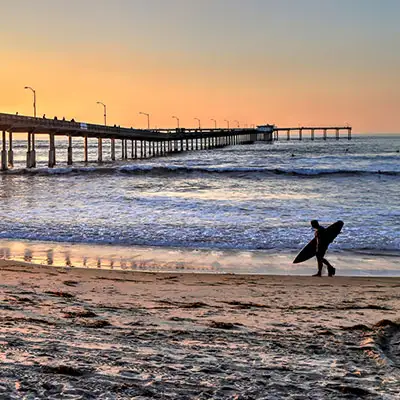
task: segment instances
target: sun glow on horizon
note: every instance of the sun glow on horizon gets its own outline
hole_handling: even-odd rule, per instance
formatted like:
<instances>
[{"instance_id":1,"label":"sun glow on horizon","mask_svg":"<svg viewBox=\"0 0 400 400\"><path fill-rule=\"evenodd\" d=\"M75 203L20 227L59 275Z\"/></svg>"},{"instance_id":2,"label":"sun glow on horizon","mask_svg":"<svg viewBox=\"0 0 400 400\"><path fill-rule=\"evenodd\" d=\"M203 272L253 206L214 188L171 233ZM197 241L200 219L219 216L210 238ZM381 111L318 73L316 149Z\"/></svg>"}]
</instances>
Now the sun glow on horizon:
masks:
<instances>
[{"instance_id":1,"label":"sun glow on horizon","mask_svg":"<svg viewBox=\"0 0 400 400\"><path fill-rule=\"evenodd\" d=\"M32 97L23 87L29 85L37 90L37 116L57 117L102 124L104 111L95 103L100 100L107 104L108 125L147 128L147 120L139 111L150 113L151 127L168 128L177 125L170 115L179 116L181 127L194 127L198 117L203 127L213 127L215 118L219 127L227 126L225 120L240 121L241 126L270 123L280 126L319 125L352 125L357 132L400 132L400 118L397 108L400 103L399 56L393 53L390 46L395 44L392 34L400 29L391 24L389 6L387 24L379 34L386 42L382 45L365 27L370 21L367 7L358 9L359 20L351 21L342 16L349 10L344 2L339 1L332 18L342 28L336 31L335 23L327 23L325 30L317 23L321 38L296 20L301 8L290 8L272 1L262 2L255 0L244 3L235 0L229 4L222 0L216 0L208 10L199 3L187 3L171 0L170 10L156 0L147 3L118 0L114 8L106 1L99 1L98 9L88 0L82 2L70 1L66 10L46 0L41 0L37 9L28 8L27 28L6 23L0 30L5 43L0 71L0 112L32 115ZM180 8L179 12L197 16L195 20L165 20ZM62 15L63 37L49 28L56 23L52 18ZM49 27L40 26L32 32L32 20L42 21L45 15L50 17ZM303 6L315 17L314 1L308 0ZM223 9L222 4L231 19L223 22L217 18ZM4 13L13 16L18 7L7 4ZM166 13L165 18L155 14L156 7ZM84 24L85 18L93 13L93 19ZM101 27L108 14L111 21ZM325 6L321 6L320 13L326 13ZM363 46L364 40L369 40L369 46ZM129 25L129 16L136 22ZM284 21L291 24L284 30ZM38 13L47 10L44 16Z\"/></svg>"}]
</instances>

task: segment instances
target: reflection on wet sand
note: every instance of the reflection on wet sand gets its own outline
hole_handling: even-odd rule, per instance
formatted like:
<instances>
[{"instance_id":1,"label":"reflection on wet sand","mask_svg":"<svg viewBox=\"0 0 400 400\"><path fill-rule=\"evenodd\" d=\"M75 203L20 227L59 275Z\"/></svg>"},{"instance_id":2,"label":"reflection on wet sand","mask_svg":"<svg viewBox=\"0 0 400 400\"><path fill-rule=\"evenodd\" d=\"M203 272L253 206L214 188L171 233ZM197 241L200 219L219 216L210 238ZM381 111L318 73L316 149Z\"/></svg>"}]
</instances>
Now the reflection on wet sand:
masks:
<instances>
[{"instance_id":1,"label":"reflection on wet sand","mask_svg":"<svg viewBox=\"0 0 400 400\"><path fill-rule=\"evenodd\" d=\"M0 242L0 259L6 259L56 267L60 267L143 271L166 272L232 273L245 274L304 275L311 275L315 269L315 259L302 264L293 265L292 261L294 257L294 253L276 254L266 251L228 250L151 247L132 247L40 242L11 241L5 240ZM400 276L400 259L396 257L340 253L331 253L330 256L340 275Z\"/></svg>"}]
</instances>

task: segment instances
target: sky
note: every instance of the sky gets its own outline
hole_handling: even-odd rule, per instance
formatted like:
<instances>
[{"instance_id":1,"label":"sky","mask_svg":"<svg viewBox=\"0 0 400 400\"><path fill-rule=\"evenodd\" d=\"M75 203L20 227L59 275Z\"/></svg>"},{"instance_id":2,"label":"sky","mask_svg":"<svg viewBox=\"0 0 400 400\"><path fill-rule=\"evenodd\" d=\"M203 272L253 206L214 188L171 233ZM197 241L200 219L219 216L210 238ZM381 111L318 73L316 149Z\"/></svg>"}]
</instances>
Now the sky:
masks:
<instances>
[{"instance_id":1,"label":"sky","mask_svg":"<svg viewBox=\"0 0 400 400\"><path fill-rule=\"evenodd\" d=\"M151 127L176 127L176 120L171 116L179 116L181 126L194 127L198 117L205 128L213 126L211 119L216 119L219 126L227 126L225 120L238 121L243 125L272 123L281 127L305 125L352 125L355 132L376 133L400 133L400 1L396 0L35 0L0 0L2 19L0 26L0 112L29 115L33 114L32 93L23 88L28 85L36 89L38 114L102 124L104 111L97 101L106 103L108 123L124 126L147 127L147 118L138 112L150 113Z\"/></svg>"}]
</instances>

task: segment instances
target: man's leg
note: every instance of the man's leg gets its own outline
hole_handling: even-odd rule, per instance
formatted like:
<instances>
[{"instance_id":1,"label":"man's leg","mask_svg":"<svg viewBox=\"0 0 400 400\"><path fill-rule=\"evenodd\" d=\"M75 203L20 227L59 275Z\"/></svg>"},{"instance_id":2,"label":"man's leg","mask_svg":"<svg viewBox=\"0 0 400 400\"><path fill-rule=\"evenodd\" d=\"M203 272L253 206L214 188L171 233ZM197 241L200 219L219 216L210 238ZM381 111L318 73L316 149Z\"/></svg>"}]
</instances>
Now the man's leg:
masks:
<instances>
[{"instance_id":1,"label":"man's leg","mask_svg":"<svg viewBox=\"0 0 400 400\"><path fill-rule=\"evenodd\" d=\"M322 276L323 260L323 258L318 255L316 255L318 266L318 272L312 276L320 276L318 277Z\"/></svg>"},{"instance_id":2,"label":"man's leg","mask_svg":"<svg viewBox=\"0 0 400 400\"><path fill-rule=\"evenodd\" d=\"M328 270L328 276L334 276L336 271L336 269L324 258L322 258L322 262L327 266Z\"/></svg>"}]
</instances>

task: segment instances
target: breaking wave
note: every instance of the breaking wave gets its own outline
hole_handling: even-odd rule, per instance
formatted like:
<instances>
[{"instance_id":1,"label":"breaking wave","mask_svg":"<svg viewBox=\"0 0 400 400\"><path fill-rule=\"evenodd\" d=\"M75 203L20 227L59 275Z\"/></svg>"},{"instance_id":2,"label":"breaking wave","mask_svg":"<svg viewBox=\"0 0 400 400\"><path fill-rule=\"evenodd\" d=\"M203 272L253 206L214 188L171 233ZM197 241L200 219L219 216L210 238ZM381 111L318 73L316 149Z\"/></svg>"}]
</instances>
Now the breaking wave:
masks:
<instances>
[{"instance_id":1,"label":"breaking wave","mask_svg":"<svg viewBox=\"0 0 400 400\"><path fill-rule=\"evenodd\" d=\"M276 175L297 176L314 177L331 175L344 176L382 175L391 176L400 176L400 171L384 170L369 170L331 169L282 168L248 167L198 167L176 166L172 165L166 166L142 165L128 165L123 166L71 167L23 169L17 169L8 171L3 173L14 175L21 175L25 174L32 175L49 175L86 174L125 174L129 175L142 174L165 175L184 174L214 174L234 176L236 175L241 177L245 174L249 175L253 174L271 176Z\"/></svg>"}]
</instances>

